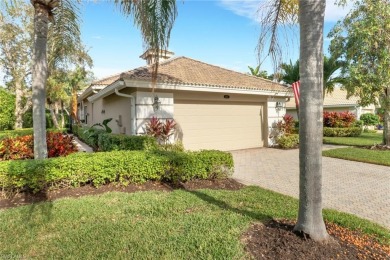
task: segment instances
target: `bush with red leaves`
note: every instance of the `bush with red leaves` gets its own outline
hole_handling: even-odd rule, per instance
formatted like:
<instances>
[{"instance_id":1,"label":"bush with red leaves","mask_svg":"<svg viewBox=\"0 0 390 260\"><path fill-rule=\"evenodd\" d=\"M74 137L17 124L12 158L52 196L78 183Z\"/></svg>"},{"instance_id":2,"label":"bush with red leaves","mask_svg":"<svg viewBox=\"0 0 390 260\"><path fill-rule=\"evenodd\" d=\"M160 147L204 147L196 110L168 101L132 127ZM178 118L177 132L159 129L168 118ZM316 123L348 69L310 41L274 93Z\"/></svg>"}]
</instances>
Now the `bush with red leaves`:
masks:
<instances>
[{"instance_id":1,"label":"bush with red leaves","mask_svg":"<svg viewBox=\"0 0 390 260\"><path fill-rule=\"evenodd\" d=\"M0 141L0 161L5 160L34 159L34 150L33 135L25 135L27 136L22 136L6 138ZM48 153L48 157L54 157L65 156L69 154L73 153L77 151L77 147L74 145L72 136L64 135L61 133L48 133L46 138L47 142Z\"/></svg>"},{"instance_id":2,"label":"bush with red leaves","mask_svg":"<svg viewBox=\"0 0 390 260\"><path fill-rule=\"evenodd\" d=\"M330 112L327 111L323 112L323 123L324 127L346 128L353 126L356 120L356 118L354 114L348 111L344 112Z\"/></svg>"}]
</instances>

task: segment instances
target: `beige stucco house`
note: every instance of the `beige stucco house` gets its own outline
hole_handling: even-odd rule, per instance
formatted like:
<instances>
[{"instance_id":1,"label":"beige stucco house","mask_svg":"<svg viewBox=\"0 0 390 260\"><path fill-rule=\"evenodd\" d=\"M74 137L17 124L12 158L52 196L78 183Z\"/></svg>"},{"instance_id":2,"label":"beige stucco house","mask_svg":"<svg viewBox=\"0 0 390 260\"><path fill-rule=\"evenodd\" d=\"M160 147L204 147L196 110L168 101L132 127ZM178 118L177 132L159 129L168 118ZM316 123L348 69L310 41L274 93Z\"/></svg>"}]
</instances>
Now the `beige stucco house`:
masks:
<instances>
[{"instance_id":1,"label":"beige stucco house","mask_svg":"<svg viewBox=\"0 0 390 260\"><path fill-rule=\"evenodd\" d=\"M326 93L324 100L324 106L323 110L331 112L344 112L348 111L354 114L358 120L362 114L367 113L375 113L376 108L374 104L365 107L361 107L358 103L359 99L358 97L354 96L347 98L347 91L337 86L332 93ZM294 98L291 98L289 102L286 103L286 113L293 116L297 120L297 112Z\"/></svg>"},{"instance_id":2,"label":"beige stucco house","mask_svg":"<svg viewBox=\"0 0 390 260\"><path fill-rule=\"evenodd\" d=\"M144 135L144 126L147 121L154 116L163 119L174 119L177 124L175 139L182 141L185 148L190 150L207 149L232 150L260 147L272 145L269 135L273 130L274 126L285 115L285 101L293 96L291 90L280 84L267 80L204 63L187 57L171 57L173 53L165 52L158 69L157 81L153 85L151 74L151 65L142 67L109 77L94 83L81 94L78 100L80 119L88 126L99 123L108 118L113 118L109 126L113 129L113 133L132 135ZM152 61L154 52L148 51L140 57L147 60L149 65Z\"/></svg>"}]
</instances>

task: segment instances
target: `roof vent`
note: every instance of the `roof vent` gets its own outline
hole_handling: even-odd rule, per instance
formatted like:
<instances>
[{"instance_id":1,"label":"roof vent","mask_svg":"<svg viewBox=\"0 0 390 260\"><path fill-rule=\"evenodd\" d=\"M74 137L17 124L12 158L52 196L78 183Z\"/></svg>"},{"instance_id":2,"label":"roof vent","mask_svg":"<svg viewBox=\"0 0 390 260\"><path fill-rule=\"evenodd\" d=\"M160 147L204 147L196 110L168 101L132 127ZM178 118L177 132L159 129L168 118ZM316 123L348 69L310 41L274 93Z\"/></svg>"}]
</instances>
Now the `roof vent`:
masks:
<instances>
[{"instance_id":1,"label":"roof vent","mask_svg":"<svg viewBox=\"0 0 390 260\"><path fill-rule=\"evenodd\" d=\"M160 50L159 54L153 49L149 49L139 57L147 61L147 65L151 65L151 64L155 63L156 58L157 54L159 56L159 60L160 62L168 59L172 57L174 54L173 52L165 50Z\"/></svg>"}]
</instances>

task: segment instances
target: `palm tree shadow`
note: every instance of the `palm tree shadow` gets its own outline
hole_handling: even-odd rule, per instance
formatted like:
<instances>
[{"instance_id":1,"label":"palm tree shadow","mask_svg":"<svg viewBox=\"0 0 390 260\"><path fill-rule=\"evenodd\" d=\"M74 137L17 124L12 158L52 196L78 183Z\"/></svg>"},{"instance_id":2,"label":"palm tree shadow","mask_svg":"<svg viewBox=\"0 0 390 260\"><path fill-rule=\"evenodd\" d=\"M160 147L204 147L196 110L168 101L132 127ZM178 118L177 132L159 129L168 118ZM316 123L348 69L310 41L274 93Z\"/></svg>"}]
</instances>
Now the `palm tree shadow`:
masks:
<instances>
[{"instance_id":1,"label":"palm tree shadow","mask_svg":"<svg viewBox=\"0 0 390 260\"><path fill-rule=\"evenodd\" d=\"M264 222L273 219L272 216L260 213L257 211L250 211L234 207L225 202L225 201L217 199L216 198L202 192L201 191L184 189L186 191L196 196L200 199L208 203L219 207L220 209L236 213L237 214L249 217L254 220L257 221Z\"/></svg>"},{"instance_id":2,"label":"palm tree shadow","mask_svg":"<svg viewBox=\"0 0 390 260\"><path fill-rule=\"evenodd\" d=\"M30 205L25 206L21 212L23 221L29 225L33 226L36 224L42 224L42 219L46 222L51 221L52 217L53 202L48 198L47 193L46 191L43 191L36 195L39 198L32 199L35 201L29 201L30 198L31 200L31 195L26 195L26 202L30 203L28 204Z\"/></svg>"}]
</instances>

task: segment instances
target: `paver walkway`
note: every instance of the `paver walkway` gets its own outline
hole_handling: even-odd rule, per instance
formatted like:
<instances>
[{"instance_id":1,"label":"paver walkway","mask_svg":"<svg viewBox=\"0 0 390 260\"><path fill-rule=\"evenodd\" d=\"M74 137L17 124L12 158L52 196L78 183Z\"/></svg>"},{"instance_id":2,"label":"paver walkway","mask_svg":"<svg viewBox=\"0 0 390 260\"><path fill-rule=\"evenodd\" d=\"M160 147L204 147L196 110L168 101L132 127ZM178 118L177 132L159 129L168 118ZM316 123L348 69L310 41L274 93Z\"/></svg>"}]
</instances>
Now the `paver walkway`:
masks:
<instances>
[{"instance_id":1,"label":"paver walkway","mask_svg":"<svg viewBox=\"0 0 390 260\"><path fill-rule=\"evenodd\" d=\"M324 208L330 208L354 214L358 216L378 223L390 229L390 167L363 163L331 158L327 157L323 157L323 204ZM232 152L235 164L235 171L232 177L241 182L248 185L255 185L297 198L299 194L299 153L298 149L290 150L284 150L269 148L241 150Z\"/></svg>"}]
</instances>

